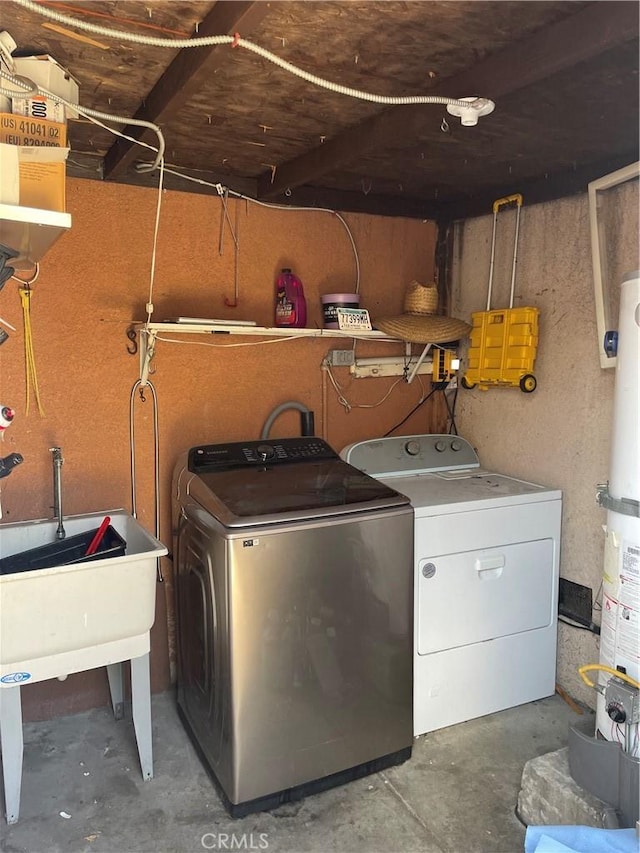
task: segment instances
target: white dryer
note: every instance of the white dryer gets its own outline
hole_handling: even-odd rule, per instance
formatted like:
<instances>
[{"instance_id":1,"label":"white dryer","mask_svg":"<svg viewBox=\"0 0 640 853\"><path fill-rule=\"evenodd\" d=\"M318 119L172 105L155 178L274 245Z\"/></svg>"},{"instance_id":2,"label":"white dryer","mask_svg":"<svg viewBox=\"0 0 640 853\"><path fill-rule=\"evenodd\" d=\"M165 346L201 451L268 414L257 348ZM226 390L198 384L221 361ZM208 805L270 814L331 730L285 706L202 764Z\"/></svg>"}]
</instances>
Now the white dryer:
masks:
<instances>
[{"instance_id":1,"label":"white dryer","mask_svg":"<svg viewBox=\"0 0 640 853\"><path fill-rule=\"evenodd\" d=\"M557 604L562 498L560 491L481 469L477 454L469 442L456 435L415 435L363 441L347 446L341 454L346 461L408 496L414 509L414 734L418 735L551 695L555 689L557 631Z\"/></svg>"}]
</instances>

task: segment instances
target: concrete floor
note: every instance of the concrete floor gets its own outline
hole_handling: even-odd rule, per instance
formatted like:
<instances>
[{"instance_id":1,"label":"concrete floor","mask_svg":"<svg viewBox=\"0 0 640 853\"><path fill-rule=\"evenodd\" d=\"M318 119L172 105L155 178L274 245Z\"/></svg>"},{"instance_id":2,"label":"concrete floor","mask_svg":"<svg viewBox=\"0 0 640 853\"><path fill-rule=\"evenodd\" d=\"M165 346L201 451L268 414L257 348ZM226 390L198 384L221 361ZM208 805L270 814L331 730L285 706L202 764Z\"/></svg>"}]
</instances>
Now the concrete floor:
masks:
<instances>
[{"instance_id":1,"label":"concrete floor","mask_svg":"<svg viewBox=\"0 0 640 853\"><path fill-rule=\"evenodd\" d=\"M155 778L146 784L141 779L131 718L116 722L108 708L24 726L25 747L20 822L10 827L0 818L1 849L7 853L56 853L82 851L117 853L196 853L205 850L266 850L272 853L307 851L458 853L512 853L522 852L525 829L514 814L524 763L529 759L567 745L567 725L579 719L558 695L424 736L416 740L412 758L403 765L272 811L232 821L227 815L176 714L173 693L153 696Z\"/></svg>"}]
</instances>

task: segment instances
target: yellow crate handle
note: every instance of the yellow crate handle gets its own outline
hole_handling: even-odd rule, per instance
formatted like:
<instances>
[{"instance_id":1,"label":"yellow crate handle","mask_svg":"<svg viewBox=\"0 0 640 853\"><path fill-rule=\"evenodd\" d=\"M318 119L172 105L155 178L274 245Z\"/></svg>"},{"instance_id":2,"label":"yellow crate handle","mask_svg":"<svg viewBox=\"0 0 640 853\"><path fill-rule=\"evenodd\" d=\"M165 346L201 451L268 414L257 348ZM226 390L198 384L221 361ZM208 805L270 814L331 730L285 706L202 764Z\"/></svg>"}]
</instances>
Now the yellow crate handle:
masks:
<instances>
[{"instance_id":1,"label":"yellow crate handle","mask_svg":"<svg viewBox=\"0 0 640 853\"><path fill-rule=\"evenodd\" d=\"M523 203L523 198L522 194L513 194L496 200L493 204L493 213L496 214L501 206L503 206L515 202L519 208Z\"/></svg>"}]
</instances>

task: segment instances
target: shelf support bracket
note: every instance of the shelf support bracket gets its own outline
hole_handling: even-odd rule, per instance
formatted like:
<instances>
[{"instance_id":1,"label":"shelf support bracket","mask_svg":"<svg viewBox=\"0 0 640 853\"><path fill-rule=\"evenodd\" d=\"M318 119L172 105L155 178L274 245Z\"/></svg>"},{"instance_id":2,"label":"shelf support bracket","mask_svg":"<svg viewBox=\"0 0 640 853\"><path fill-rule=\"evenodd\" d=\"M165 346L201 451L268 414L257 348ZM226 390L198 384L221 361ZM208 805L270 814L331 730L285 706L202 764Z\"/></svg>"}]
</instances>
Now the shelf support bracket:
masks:
<instances>
[{"instance_id":1,"label":"shelf support bracket","mask_svg":"<svg viewBox=\"0 0 640 853\"><path fill-rule=\"evenodd\" d=\"M149 384L150 366L155 353L155 347L157 332L152 330L142 328L140 331L140 345L139 349L140 355L140 378L141 388Z\"/></svg>"},{"instance_id":2,"label":"shelf support bracket","mask_svg":"<svg viewBox=\"0 0 640 853\"><path fill-rule=\"evenodd\" d=\"M410 384L415 377L419 369L432 347L432 344L428 343L424 348L416 363L409 374L407 378L407 383Z\"/></svg>"}]
</instances>

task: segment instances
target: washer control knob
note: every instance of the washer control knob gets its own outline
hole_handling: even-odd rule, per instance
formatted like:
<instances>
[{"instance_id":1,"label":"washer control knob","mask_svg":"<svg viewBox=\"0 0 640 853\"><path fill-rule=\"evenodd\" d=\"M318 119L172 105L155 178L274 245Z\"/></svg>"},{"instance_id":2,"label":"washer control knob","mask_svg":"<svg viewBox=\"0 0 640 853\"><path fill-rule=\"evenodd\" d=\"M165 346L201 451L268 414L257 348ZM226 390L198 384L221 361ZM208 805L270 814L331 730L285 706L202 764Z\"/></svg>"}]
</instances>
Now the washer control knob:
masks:
<instances>
[{"instance_id":1,"label":"washer control knob","mask_svg":"<svg viewBox=\"0 0 640 853\"><path fill-rule=\"evenodd\" d=\"M405 445L405 452L411 456L417 456L420 452L420 442L416 440L409 440Z\"/></svg>"},{"instance_id":2,"label":"washer control knob","mask_svg":"<svg viewBox=\"0 0 640 853\"><path fill-rule=\"evenodd\" d=\"M261 461L265 461L274 457L275 453L273 446L264 444L260 444L256 449L259 457Z\"/></svg>"},{"instance_id":3,"label":"washer control knob","mask_svg":"<svg viewBox=\"0 0 640 853\"><path fill-rule=\"evenodd\" d=\"M445 451L447 446L445 441L443 440L439 440L435 443L435 447L436 451L441 453Z\"/></svg>"},{"instance_id":4,"label":"washer control knob","mask_svg":"<svg viewBox=\"0 0 640 853\"><path fill-rule=\"evenodd\" d=\"M463 446L461 441L456 439L454 439L451 443L451 450L456 452L461 450Z\"/></svg>"}]
</instances>

